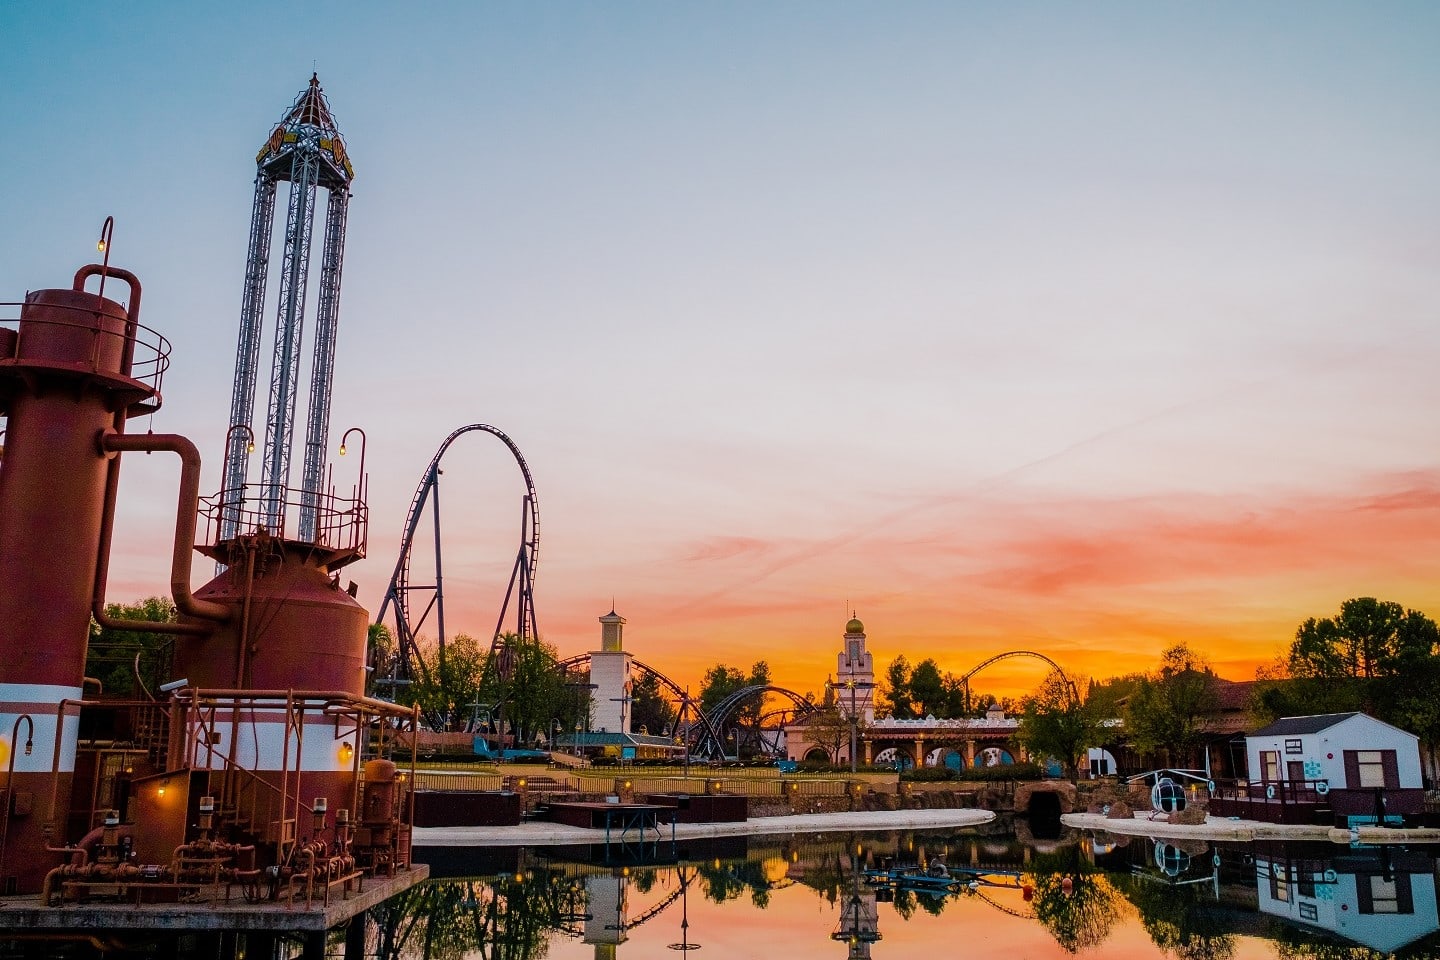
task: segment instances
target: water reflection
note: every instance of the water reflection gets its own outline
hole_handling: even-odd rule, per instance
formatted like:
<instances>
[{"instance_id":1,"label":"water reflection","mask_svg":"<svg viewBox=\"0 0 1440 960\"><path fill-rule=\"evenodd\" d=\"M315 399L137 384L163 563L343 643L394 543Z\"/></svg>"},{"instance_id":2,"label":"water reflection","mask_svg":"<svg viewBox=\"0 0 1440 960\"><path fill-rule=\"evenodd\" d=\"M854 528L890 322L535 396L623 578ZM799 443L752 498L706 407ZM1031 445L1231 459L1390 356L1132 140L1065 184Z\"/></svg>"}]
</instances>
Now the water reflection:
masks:
<instances>
[{"instance_id":1,"label":"water reflection","mask_svg":"<svg viewBox=\"0 0 1440 960\"><path fill-rule=\"evenodd\" d=\"M483 875L437 880L374 912L371 942L383 960L450 960L461 957L537 960L542 957L639 960L708 947L733 957L824 956L851 960L953 953L959 936L981 929L995 950L1016 957L1108 956L1113 951L1183 960L1240 960L1247 957L1309 958L1426 957L1440 950L1434 852L1422 848L1338 848L1329 844L1247 845L1084 836L1071 832L1036 846L1007 835L964 832L941 835L909 834L750 839L718 848L692 844L665 854L666 862L614 864L568 849L511 852L502 864L475 860L491 869Z\"/></svg>"}]
</instances>

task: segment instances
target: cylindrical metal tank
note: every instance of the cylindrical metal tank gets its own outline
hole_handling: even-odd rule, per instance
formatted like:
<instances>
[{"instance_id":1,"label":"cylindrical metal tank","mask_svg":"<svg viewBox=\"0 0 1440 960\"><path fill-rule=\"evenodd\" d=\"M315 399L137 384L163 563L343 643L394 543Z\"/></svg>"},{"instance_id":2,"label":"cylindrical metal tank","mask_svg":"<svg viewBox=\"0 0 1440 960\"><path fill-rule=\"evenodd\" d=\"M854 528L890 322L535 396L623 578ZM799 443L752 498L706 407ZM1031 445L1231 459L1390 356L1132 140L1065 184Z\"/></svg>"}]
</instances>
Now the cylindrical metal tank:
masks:
<instances>
[{"instance_id":1,"label":"cylindrical metal tank","mask_svg":"<svg viewBox=\"0 0 1440 960\"><path fill-rule=\"evenodd\" d=\"M270 538L255 538L252 545L253 556L244 556L195 593L197 598L230 605L235 613L208 636L182 638L177 643L175 672L197 687L342 691L362 696L369 617L365 608L338 586L326 570L309 560L305 546Z\"/></svg>"},{"instance_id":2,"label":"cylindrical metal tank","mask_svg":"<svg viewBox=\"0 0 1440 960\"><path fill-rule=\"evenodd\" d=\"M369 614L335 582L326 570L315 563L307 546L258 534L241 536L231 564L218 577L196 591L196 598L230 606L234 614L207 635L176 639L174 673L198 689L280 691L363 695ZM350 727L315 707L306 711L297 734L295 717L286 717L274 702L261 707L221 711L214 734L213 753L279 787L285 768L299 773L299 797L308 804L314 797L329 797L337 807L350 805L355 779L355 736Z\"/></svg>"},{"instance_id":3,"label":"cylindrical metal tank","mask_svg":"<svg viewBox=\"0 0 1440 960\"><path fill-rule=\"evenodd\" d=\"M32 293L21 307L18 328L0 341L0 411L8 415L3 468L0 472L0 713L0 772L13 766L11 813L0 817L0 885L14 883L20 891L38 890L51 859L44 852L46 822L54 822L53 842L62 843L74 766L77 720L81 695L104 500L107 460L98 443L101 434L116 425L116 409L157 394L127 375L129 317L121 304L78 290L49 289ZM59 784L51 782L52 766L59 772Z\"/></svg>"}]
</instances>

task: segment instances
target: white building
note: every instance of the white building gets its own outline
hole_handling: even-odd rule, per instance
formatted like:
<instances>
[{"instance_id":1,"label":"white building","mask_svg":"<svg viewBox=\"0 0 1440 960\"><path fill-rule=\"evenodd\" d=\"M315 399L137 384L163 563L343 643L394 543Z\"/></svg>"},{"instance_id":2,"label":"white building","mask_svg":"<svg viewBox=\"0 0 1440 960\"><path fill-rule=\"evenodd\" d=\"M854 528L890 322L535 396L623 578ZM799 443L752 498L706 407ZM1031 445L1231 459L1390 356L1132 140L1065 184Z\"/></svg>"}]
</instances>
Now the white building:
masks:
<instances>
[{"instance_id":1,"label":"white building","mask_svg":"<svg viewBox=\"0 0 1440 960\"><path fill-rule=\"evenodd\" d=\"M605 733L628 734L630 730L630 696L632 676L632 655L623 650L623 627L627 621L613 610L598 619L603 628L601 650L590 652L590 682L593 686L590 730Z\"/></svg>"},{"instance_id":2,"label":"white building","mask_svg":"<svg viewBox=\"0 0 1440 960\"><path fill-rule=\"evenodd\" d=\"M1325 798L1335 815L1359 821L1373 818L1381 811L1388 818L1419 814L1423 809L1423 785L1418 737L1363 713L1345 713L1283 718L1246 736L1247 763L1251 784L1300 786Z\"/></svg>"}]
</instances>

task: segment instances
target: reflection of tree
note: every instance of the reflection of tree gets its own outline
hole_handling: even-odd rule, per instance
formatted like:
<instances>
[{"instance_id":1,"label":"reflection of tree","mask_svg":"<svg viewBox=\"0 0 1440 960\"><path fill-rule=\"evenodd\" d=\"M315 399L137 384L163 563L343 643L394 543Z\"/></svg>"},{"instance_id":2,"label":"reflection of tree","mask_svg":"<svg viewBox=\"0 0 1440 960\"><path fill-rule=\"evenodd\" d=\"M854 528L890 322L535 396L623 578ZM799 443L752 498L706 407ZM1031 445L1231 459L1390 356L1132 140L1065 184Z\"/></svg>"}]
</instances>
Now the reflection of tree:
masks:
<instances>
[{"instance_id":1,"label":"reflection of tree","mask_svg":"<svg viewBox=\"0 0 1440 960\"><path fill-rule=\"evenodd\" d=\"M1193 886L1173 886L1136 877L1124 885L1130 899L1138 910L1142 924L1154 943L1164 951L1182 960L1230 960L1236 950L1235 935L1224 930L1214 910L1214 901L1207 899Z\"/></svg>"},{"instance_id":2,"label":"reflection of tree","mask_svg":"<svg viewBox=\"0 0 1440 960\"><path fill-rule=\"evenodd\" d=\"M547 955L550 934L573 917L585 896L583 881L551 872L487 882L465 881L423 883L390 902L375 916L380 929L379 954L383 960L457 960L471 954L487 960L539 960Z\"/></svg>"},{"instance_id":3,"label":"reflection of tree","mask_svg":"<svg viewBox=\"0 0 1440 960\"><path fill-rule=\"evenodd\" d=\"M737 898L748 890L753 904L760 909L766 908L769 903L771 885L760 861L748 860L741 863L722 864L718 861L697 867L705 897L717 903Z\"/></svg>"},{"instance_id":4,"label":"reflection of tree","mask_svg":"<svg viewBox=\"0 0 1440 960\"><path fill-rule=\"evenodd\" d=\"M824 900L833 905L837 902L845 885L846 871L838 854L827 853L806 864L803 872L798 879L799 883L817 892Z\"/></svg>"},{"instance_id":5,"label":"reflection of tree","mask_svg":"<svg viewBox=\"0 0 1440 960\"><path fill-rule=\"evenodd\" d=\"M1032 863L1033 907L1035 916L1064 950L1071 953L1100 944L1106 939L1119 916L1120 894L1105 876L1081 857L1078 848L1070 847L1048 856L1037 857Z\"/></svg>"},{"instance_id":6,"label":"reflection of tree","mask_svg":"<svg viewBox=\"0 0 1440 960\"><path fill-rule=\"evenodd\" d=\"M652 889L659 875L659 871L655 869L645 869L634 872L630 878L631 884L637 893L646 894Z\"/></svg>"}]
</instances>

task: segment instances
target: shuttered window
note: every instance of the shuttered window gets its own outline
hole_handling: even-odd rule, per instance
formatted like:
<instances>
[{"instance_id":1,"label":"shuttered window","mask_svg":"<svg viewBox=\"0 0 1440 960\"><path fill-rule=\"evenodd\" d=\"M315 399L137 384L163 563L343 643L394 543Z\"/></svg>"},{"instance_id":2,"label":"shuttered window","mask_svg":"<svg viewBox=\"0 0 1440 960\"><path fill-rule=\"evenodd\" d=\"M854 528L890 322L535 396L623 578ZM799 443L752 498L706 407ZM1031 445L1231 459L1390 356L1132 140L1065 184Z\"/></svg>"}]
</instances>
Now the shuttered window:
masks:
<instances>
[{"instance_id":1,"label":"shuttered window","mask_svg":"<svg viewBox=\"0 0 1440 960\"><path fill-rule=\"evenodd\" d=\"M1358 874L1356 878L1357 886L1359 914L1414 914L1414 906L1410 875L1405 873L1389 875Z\"/></svg>"},{"instance_id":2,"label":"shuttered window","mask_svg":"<svg viewBox=\"0 0 1440 960\"><path fill-rule=\"evenodd\" d=\"M1356 751L1346 750L1344 754L1346 774L1346 787L1353 789L1371 789L1376 788L1399 789L1397 753L1393 750L1366 750Z\"/></svg>"},{"instance_id":3,"label":"shuttered window","mask_svg":"<svg viewBox=\"0 0 1440 960\"><path fill-rule=\"evenodd\" d=\"M1280 780L1280 764L1278 751L1261 751L1259 755L1261 778L1264 782L1276 781Z\"/></svg>"}]
</instances>

